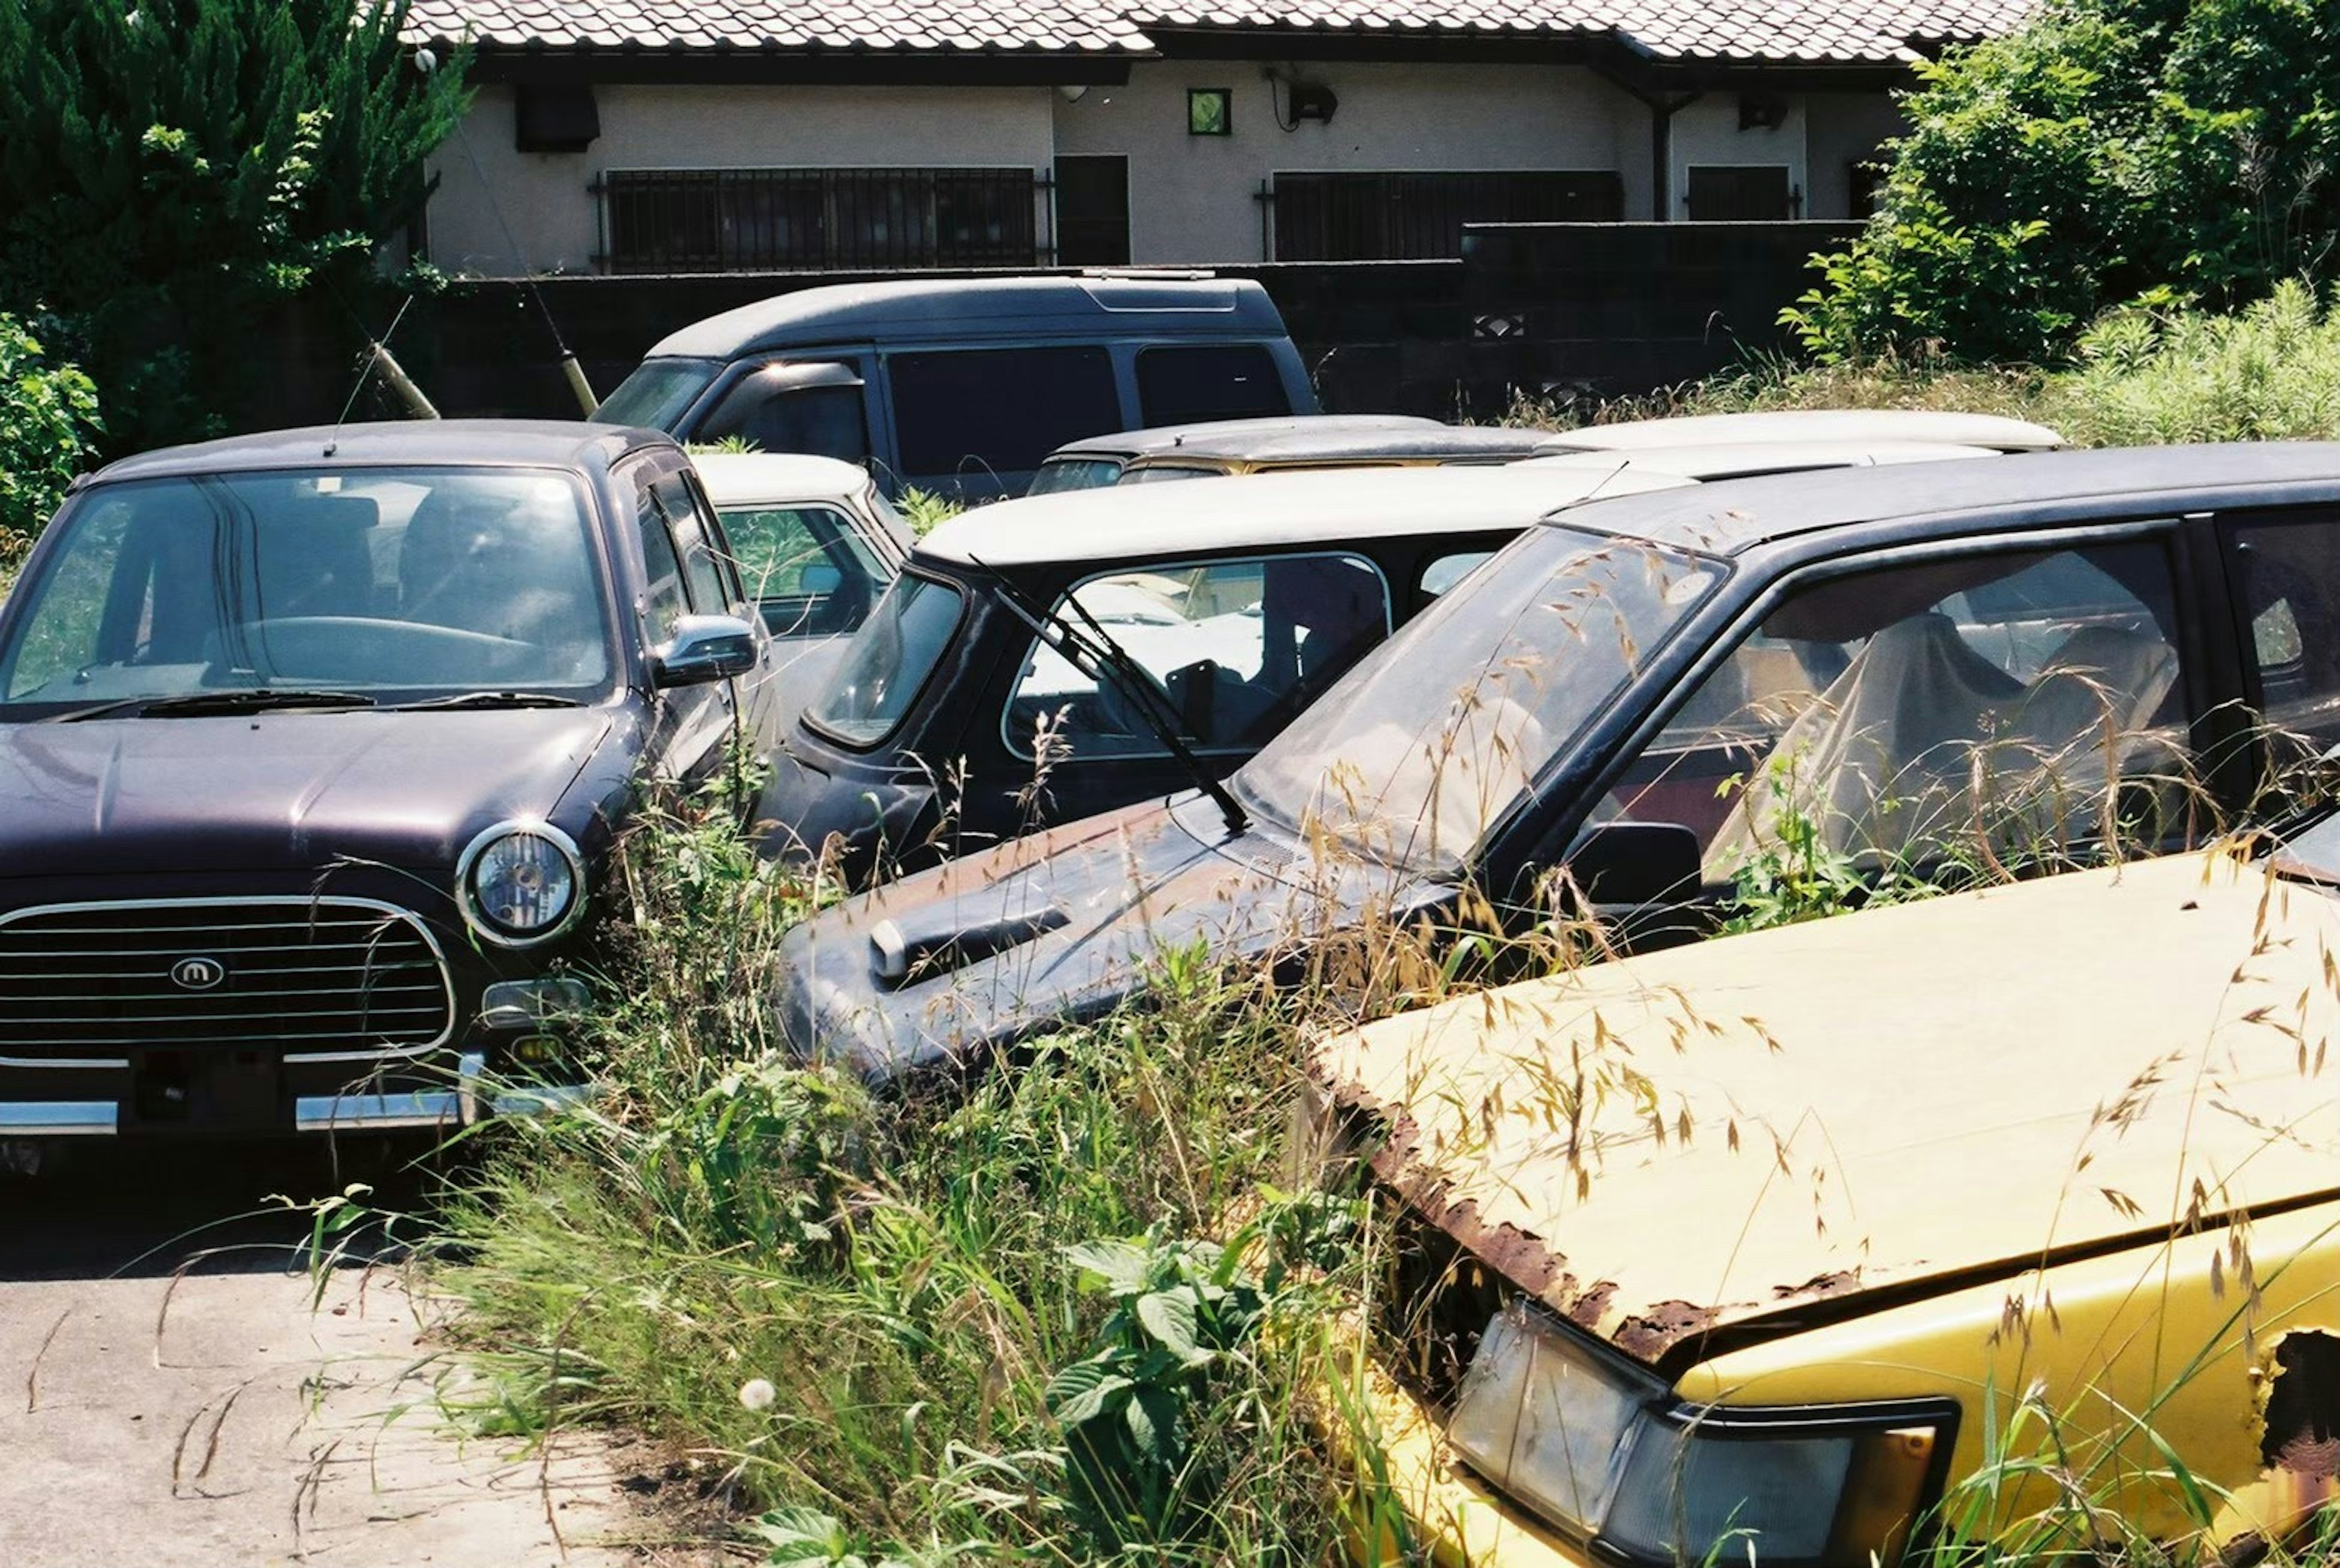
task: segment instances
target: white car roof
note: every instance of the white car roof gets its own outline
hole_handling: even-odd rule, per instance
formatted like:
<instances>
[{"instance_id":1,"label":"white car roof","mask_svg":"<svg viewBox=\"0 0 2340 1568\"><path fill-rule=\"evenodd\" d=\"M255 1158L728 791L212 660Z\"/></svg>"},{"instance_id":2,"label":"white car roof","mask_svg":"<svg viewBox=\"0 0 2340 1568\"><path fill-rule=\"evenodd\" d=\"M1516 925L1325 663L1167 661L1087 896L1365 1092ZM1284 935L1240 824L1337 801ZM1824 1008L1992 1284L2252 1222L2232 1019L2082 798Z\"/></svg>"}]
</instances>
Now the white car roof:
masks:
<instances>
[{"instance_id":1,"label":"white car roof","mask_svg":"<svg viewBox=\"0 0 2340 1568\"><path fill-rule=\"evenodd\" d=\"M1611 466L1570 468L1555 465L1402 469L1374 468L1205 478L1166 484L1110 487L1013 500L981 507L947 521L919 541L917 557L956 563L1002 566L1056 562L1119 561L1191 551L1200 553L1373 538L1526 527L1552 511L1591 498L1675 488L1691 482L1673 475Z\"/></svg>"},{"instance_id":2,"label":"white car roof","mask_svg":"<svg viewBox=\"0 0 2340 1568\"><path fill-rule=\"evenodd\" d=\"M1591 426L1554 435L1545 445L1546 450L1646 450L1655 448L1792 441L1874 442L1891 441L1953 443L2005 452L2047 450L2066 444L2059 433L2046 426L2002 416L1927 410L1855 410L1782 411L1681 417Z\"/></svg>"},{"instance_id":3,"label":"white car roof","mask_svg":"<svg viewBox=\"0 0 2340 1568\"><path fill-rule=\"evenodd\" d=\"M1757 442L1636 450L1569 452L1528 459L1528 465L1542 468L1617 468L1621 463L1637 471L1661 473L1702 481L1818 470L1995 456L1998 449L1944 442L1904 441L1800 441L1766 442Z\"/></svg>"},{"instance_id":4,"label":"white car roof","mask_svg":"<svg viewBox=\"0 0 2340 1568\"><path fill-rule=\"evenodd\" d=\"M748 505L781 505L801 501L848 502L863 494L870 485L870 476L858 466L831 458L797 453L735 452L694 452L690 458L716 507Z\"/></svg>"}]
</instances>

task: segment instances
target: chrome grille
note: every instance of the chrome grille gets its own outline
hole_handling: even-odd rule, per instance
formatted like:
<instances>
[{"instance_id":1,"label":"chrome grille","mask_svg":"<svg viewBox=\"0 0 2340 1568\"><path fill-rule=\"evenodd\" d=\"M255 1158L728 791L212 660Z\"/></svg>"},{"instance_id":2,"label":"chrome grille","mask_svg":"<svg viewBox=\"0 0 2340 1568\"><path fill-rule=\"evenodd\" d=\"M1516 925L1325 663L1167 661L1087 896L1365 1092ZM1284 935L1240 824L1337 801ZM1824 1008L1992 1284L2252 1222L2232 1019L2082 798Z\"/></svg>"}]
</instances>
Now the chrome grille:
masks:
<instances>
[{"instance_id":1,"label":"chrome grille","mask_svg":"<svg viewBox=\"0 0 2340 1568\"><path fill-rule=\"evenodd\" d=\"M347 898L288 898L60 905L0 914L0 1057L115 1058L145 1047L266 1047L293 1055L411 1050L438 1044L451 1033L453 998L442 955L414 916L388 905ZM205 963L222 971L209 984Z\"/></svg>"}]
</instances>

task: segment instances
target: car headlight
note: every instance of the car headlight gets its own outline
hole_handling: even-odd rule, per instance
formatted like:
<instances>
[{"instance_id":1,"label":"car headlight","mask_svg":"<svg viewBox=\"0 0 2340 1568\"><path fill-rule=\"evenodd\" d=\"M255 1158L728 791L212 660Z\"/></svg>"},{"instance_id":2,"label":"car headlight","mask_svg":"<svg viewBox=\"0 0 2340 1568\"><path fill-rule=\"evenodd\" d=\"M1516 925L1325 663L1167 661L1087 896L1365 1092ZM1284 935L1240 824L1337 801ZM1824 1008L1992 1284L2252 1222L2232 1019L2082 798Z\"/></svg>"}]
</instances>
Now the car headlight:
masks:
<instances>
[{"instance_id":1,"label":"car headlight","mask_svg":"<svg viewBox=\"0 0 2340 1568\"><path fill-rule=\"evenodd\" d=\"M460 900L467 919L484 938L501 946L524 946L545 940L565 929L583 907L584 874L577 845L565 834L543 822L502 822L476 836L459 861L456 877Z\"/></svg>"},{"instance_id":2,"label":"car headlight","mask_svg":"<svg viewBox=\"0 0 2340 1568\"><path fill-rule=\"evenodd\" d=\"M1454 1449L1493 1484L1570 1534L1601 1543L1612 1559L1662 1563L1716 1560L1718 1548L1750 1540L1766 1568L1866 1568L1873 1560L1891 1563L1935 1484L1937 1456L1947 1460L1957 1409L1948 1402L1756 1409L1681 1405L1659 1382L1600 1358L1526 1303L1514 1303L1490 1323L1459 1394L1447 1434Z\"/></svg>"}]
</instances>

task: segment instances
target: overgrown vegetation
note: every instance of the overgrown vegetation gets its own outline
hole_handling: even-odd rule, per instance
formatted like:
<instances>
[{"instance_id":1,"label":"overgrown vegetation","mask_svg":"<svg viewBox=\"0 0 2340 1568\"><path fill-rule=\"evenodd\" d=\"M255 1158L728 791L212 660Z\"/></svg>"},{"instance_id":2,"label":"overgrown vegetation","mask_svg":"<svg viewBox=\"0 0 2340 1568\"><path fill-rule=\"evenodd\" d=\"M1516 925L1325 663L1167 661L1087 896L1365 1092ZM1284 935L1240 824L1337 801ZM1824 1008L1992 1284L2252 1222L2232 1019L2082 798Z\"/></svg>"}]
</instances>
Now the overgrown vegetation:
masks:
<instances>
[{"instance_id":1,"label":"overgrown vegetation","mask_svg":"<svg viewBox=\"0 0 2340 1568\"><path fill-rule=\"evenodd\" d=\"M0 313L0 595L4 595L20 561L63 498L67 484L82 466L99 427L96 390L90 379L73 364L55 362L17 319Z\"/></svg>"},{"instance_id":2,"label":"overgrown vegetation","mask_svg":"<svg viewBox=\"0 0 2340 1568\"><path fill-rule=\"evenodd\" d=\"M2120 306L2236 308L2286 278L2326 279L2340 229L2340 188L2332 182L2333 126L2340 114L2340 13L2320 0L2051 0L2019 31L1919 67L1919 87L1904 101L1911 130L1889 147L1890 167L1869 230L1827 265L1824 283L1794 317L1807 344L1829 362L1945 353L1962 362L2057 362L2104 312Z\"/></svg>"},{"instance_id":3,"label":"overgrown vegetation","mask_svg":"<svg viewBox=\"0 0 2340 1568\"><path fill-rule=\"evenodd\" d=\"M466 102L461 58L420 71L400 45L404 0L14 0L0 8L0 308L26 316L54 348L81 362L105 390L109 408L103 444L109 456L220 432L255 366L250 349L253 323L271 303L312 288L330 289L353 312L370 302L379 247L410 221L425 199L422 157L452 129Z\"/></svg>"}]
</instances>

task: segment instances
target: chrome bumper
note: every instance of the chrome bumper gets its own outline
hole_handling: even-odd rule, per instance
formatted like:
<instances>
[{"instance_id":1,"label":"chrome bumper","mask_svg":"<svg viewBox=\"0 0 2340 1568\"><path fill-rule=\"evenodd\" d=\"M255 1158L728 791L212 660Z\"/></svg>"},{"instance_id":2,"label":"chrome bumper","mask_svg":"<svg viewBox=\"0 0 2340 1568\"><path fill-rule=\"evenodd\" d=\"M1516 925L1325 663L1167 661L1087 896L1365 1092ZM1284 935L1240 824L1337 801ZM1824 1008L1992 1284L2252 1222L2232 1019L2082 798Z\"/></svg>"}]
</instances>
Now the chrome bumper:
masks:
<instances>
[{"instance_id":1,"label":"chrome bumper","mask_svg":"<svg viewBox=\"0 0 2340 1568\"><path fill-rule=\"evenodd\" d=\"M294 1130L304 1133L417 1129L453 1130L478 1123L483 1115L500 1117L537 1114L579 1103L591 1095L591 1086L490 1086L485 1080L484 1057L468 1052L461 1057L456 1088L386 1094L348 1094L296 1098L293 1107ZM120 1110L116 1101L0 1101L0 1136L112 1136L119 1130Z\"/></svg>"}]
</instances>

